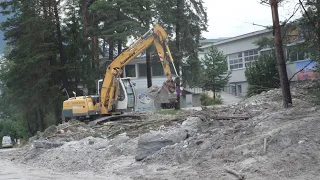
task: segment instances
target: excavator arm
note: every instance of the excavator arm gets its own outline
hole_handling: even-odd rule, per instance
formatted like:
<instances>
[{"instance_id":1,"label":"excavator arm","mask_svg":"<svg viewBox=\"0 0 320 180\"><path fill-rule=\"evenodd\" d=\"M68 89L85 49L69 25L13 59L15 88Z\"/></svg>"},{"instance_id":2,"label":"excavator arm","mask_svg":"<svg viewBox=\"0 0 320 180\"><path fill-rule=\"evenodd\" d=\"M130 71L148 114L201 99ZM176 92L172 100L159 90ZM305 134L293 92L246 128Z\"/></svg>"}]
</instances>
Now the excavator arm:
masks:
<instances>
[{"instance_id":1,"label":"excavator arm","mask_svg":"<svg viewBox=\"0 0 320 180\"><path fill-rule=\"evenodd\" d=\"M164 29L160 25L156 24L153 29L150 30L141 37L136 41L128 48L119 55L107 68L106 72L101 89L101 114L108 114L116 103L118 96L118 90L119 92L118 83L118 79L122 73L122 68L130 62L135 58L141 53L154 43L155 46L167 79L166 84L166 89L172 94L175 90L175 86L174 82L172 78L171 71L169 63L172 63L176 76L178 76L168 44L168 36Z\"/></svg>"}]
</instances>

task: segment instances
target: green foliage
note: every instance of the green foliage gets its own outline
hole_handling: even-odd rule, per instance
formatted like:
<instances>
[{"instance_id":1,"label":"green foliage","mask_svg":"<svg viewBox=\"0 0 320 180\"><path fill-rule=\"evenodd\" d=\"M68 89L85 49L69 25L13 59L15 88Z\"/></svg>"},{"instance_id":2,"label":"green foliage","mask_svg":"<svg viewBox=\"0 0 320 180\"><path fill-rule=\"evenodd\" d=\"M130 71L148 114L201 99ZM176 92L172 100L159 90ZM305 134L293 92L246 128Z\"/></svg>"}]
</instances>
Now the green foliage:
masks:
<instances>
[{"instance_id":1,"label":"green foliage","mask_svg":"<svg viewBox=\"0 0 320 180\"><path fill-rule=\"evenodd\" d=\"M204 74L202 78L203 79L202 84L203 82L202 88L205 90L213 91L215 93L219 91L226 86L230 77L230 72L228 72L227 62L223 53L219 51L216 47L212 46L211 46L208 54L206 54L203 60L204 72Z\"/></svg>"},{"instance_id":2,"label":"green foliage","mask_svg":"<svg viewBox=\"0 0 320 180\"><path fill-rule=\"evenodd\" d=\"M14 139L24 139L28 137L27 134L27 129L24 127L26 127L23 123L22 121L17 122L10 120L1 120L0 123L0 138L2 141L2 137L7 135Z\"/></svg>"},{"instance_id":3,"label":"green foliage","mask_svg":"<svg viewBox=\"0 0 320 180\"><path fill-rule=\"evenodd\" d=\"M67 60L67 72L69 77L69 85L68 92L76 91L77 95L83 95L78 86L85 84L89 90L89 94L95 93L94 89L96 86L95 82L101 75L102 72L97 69L93 70L91 66L92 56L92 51L89 47L90 41L86 40L83 34L83 26L81 23L82 20L80 15L81 13L80 9L77 8L78 5L76 1L69 0L67 4L64 8L64 10L66 13L66 17L64 20L65 26L62 26L62 33L65 46L64 47L65 56Z\"/></svg>"},{"instance_id":4,"label":"green foliage","mask_svg":"<svg viewBox=\"0 0 320 180\"><path fill-rule=\"evenodd\" d=\"M172 52L176 67L179 72L180 66L182 69L182 82L184 85L195 86L201 86L200 82L201 64L198 58L199 46L199 40L202 38L201 33L207 30L207 16L206 9L202 0L165 0L161 1L154 1L154 5L156 10L155 22L161 24L166 30L169 35L170 39L169 45ZM178 32L179 38L180 36L178 43L176 40ZM179 44L179 51L178 53L177 44Z\"/></svg>"},{"instance_id":5,"label":"green foliage","mask_svg":"<svg viewBox=\"0 0 320 180\"><path fill-rule=\"evenodd\" d=\"M247 95L249 97L253 95L258 94L266 90L279 87L279 74L278 72L276 59L275 55L271 54L269 55L263 55L259 56L258 60L250 63L248 67L246 68L245 73L249 86L248 88Z\"/></svg>"},{"instance_id":6,"label":"green foliage","mask_svg":"<svg viewBox=\"0 0 320 180\"><path fill-rule=\"evenodd\" d=\"M221 98L215 98L215 99L210 97L210 96L204 93L200 94L200 97L201 105L206 106L215 105L222 104L222 102Z\"/></svg>"},{"instance_id":7,"label":"green foliage","mask_svg":"<svg viewBox=\"0 0 320 180\"><path fill-rule=\"evenodd\" d=\"M274 46L274 38L272 37L264 36L258 39L259 40L254 41L254 44L257 45L259 50L266 48L272 48L273 50Z\"/></svg>"},{"instance_id":8,"label":"green foliage","mask_svg":"<svg viewBox=\"0 0 320 180\"><path fill-rule=\"evenodd\" d=\"M17 6L10 6L14 15L1 25L1 29L5 32L4 34L10 48L10 52L5 56L4 67L0 74L0 78L5 87L4 96L7 105L11 105L9 112L10 118L15 116L13 113L23 114L23 119L29 123L35 124L29 128L30 132L35 132L38 128L43 130L47 124L42 116L51 109L55 109L56 105L61 102L57 101L60 97L60 68L57 63L58 57L58 44L56 36L56 26L54 16L47 13L53 8L46 4L39 5L36 0L29 0L18 3L16 0L7 1L13 3ZM38 14L39 7L48 11L42 15ZM36 118L38 124L33 123Z\"/></svg>"},{"instance_id":9,"label":"green foliage","mask_svg":"<svg viewBox=\"0 0 320 180\"><path fill-rule=\"evenodd\" d=\"M205 9L201 0L170 1L138 0L97 0L88 2L84 5L82 0L66 0L65 6L61 7L60 0L57 4L49 0L44 0L40 2L36 0L9 0L0 3L2 14L11 14L10 18L1 24L1 29L4 33L7 44L4 57L1 62L4 66L0 74L2 96L0 97L1 119L9 119L19 127L21 132L29 131L23 134L32 135L39 131L43 130L50 125L59 123L59 117L61 113L62 103L67 97L61 90L65 70L68 81L67 92L76 91L78 96L83 94L78 86L86 86L91 94L95 93L96 80L102 78L106 68L95 68L98 63L98 58L106 54L106 48L113 52L115 43L121 48L126 44L129 37L139 37L155 23L159 23L164 26L170 37L170 48L175 59L180 65L183 58L183 66L193 67L183 73L192 78L186 78L189 84L194 85L200 82L201 65L197 56L199 39L201 38L201 32L207 29L207 19ZM181 53L177 53L174 35L178 23L180 27L180 35ZM176 9L178 2L185 2L180 10ZM58 32L58 24L60 27L62 38ZM65 57L65 63L60 59L60 57ZM58 14L53 10L58 9ZM63 46L59 46L62 40ZM64 12L63 19L61 12ZM60 19L61 23L56 20Z\"/></svg>"}]
</instances>

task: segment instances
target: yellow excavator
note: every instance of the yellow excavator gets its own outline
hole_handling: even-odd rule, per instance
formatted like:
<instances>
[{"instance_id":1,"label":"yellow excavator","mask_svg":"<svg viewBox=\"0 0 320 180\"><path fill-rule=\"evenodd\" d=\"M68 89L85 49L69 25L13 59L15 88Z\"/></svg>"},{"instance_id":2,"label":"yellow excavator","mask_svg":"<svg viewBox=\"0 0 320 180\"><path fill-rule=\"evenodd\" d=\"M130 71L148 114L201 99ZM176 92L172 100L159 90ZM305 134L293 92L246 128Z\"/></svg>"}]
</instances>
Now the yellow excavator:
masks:
<instances>
[{"instance_id":1,"label":"yellow excavator","mask_svg":"<svg viewBox=\"0 0 320 180\"><path fill-rule=\"evenodd\" d=\"M73 97L69 98L63 102L62 121L64 122L74 118L77 119L84 119L97 122L103 122L113 118L132 116L123 112L131 112L135 110L136 100L134 85L129 78L122 78L120 77L123 72L123 67L125 66L150 46L154 44L167 79L160 88L153 88L150 92L150 96L156 99L157 95L162 96L163 102L168 101L171 103L176 101L176 96L169 96L176 93L176 87L175 80L173 80L169 62L172 64L176 78L178 78L178 76L168 44L168 36L164 29L158 24L157 24L142 36L115 58L107 68L104 78L97 82L98 95L82 96L77 97L75 93Z\"/></svg>"}]
</instances>

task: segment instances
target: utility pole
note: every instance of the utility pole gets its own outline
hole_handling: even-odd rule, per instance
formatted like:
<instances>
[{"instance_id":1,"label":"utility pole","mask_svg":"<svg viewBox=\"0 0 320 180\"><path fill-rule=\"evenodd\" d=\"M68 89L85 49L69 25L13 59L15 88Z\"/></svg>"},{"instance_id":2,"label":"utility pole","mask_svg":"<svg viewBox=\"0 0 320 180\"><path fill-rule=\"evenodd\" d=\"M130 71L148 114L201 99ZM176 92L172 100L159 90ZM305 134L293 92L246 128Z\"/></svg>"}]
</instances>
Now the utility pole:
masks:
<instances>
[{"instance_id":1,"label":"utility pole","mask_svg":"<svg viewBox=\"0 0 320 180\"><path fill-rule=\"evenodd\" d=\"M291 105L292 103L292 99L291 95L289 82L286 67L286 63L285 61L283 49L281 37L281 28L279 23L278 6L278 0L269 0L271 7L273 23L274 41L278 66L280 82L282 91L283 99L283 106L284 108L288 108L290 103Z\"/></svg>"}]
</instances>

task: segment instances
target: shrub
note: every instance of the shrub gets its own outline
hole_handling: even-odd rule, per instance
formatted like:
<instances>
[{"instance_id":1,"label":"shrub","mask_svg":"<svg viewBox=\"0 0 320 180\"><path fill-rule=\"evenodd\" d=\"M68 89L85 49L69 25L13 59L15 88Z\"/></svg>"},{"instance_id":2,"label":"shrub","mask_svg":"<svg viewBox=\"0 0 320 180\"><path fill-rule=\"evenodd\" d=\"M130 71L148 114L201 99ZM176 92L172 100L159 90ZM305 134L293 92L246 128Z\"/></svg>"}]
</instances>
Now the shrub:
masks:
<instances>
[{"instance_id":1,"label":"shrub","mask_svg":"<svg viewBox=\"0 0 320 180\"><path fill-rule=\"evenodd\" d=\"M206 106L221 104L222 104L222 102L221 98L215 98L217 99L212 98L208 95L204 93L203 92L200 96L201 105Z\"/></svg>"},{"instance_id":2,"label":"shrub","mask_svg":"<svg viewBox=\"0 0 320 180\"><path fill-rule=\"evenodd\" d=\"M279 74L278 72L276 58L274 54L273 53L269 55L268 54L259 56L257 61L254 61L249 64L245 71L245 75L247 79L249 85L247 93L247 97L249 97L256 94L259 94L264 91L275 88L278 88L280 83L279 80Z\"/></svg>"}]
</instances>

